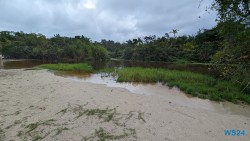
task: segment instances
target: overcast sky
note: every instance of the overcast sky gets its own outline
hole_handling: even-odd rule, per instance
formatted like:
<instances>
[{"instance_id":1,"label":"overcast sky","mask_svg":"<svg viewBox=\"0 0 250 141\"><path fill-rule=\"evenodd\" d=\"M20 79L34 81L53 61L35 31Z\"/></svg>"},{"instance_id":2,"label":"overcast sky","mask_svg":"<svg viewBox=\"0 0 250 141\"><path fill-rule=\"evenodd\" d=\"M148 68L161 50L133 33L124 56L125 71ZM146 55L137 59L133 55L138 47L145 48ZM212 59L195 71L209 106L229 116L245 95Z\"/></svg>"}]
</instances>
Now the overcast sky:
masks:
<instances>
[{"instance_id":1,"label":"overcast sky","mask_svg":"<svg viewBox=\"0 0 250 141\"><path fill-rule=\"evenodd\" d=\"M11 31L23 31L29 33L41 33L51 38L54 34L59 34L63 36L68 36L83 35L88 37L95 41L98 41L102 39L111 39L117 41L124 41L131 38L140 37L147 35L153 35L162 36L172 30L170 29L178 29L179 31L178 35L194 35L199 29L206 28L210 28L216 25L215 21L216 13L210 11L210 13L205 11L206 7L210 6L212 0L203 0L199 8L200 0L0 0L0 31L6 30Z\"/></svg>"}]
</instances>

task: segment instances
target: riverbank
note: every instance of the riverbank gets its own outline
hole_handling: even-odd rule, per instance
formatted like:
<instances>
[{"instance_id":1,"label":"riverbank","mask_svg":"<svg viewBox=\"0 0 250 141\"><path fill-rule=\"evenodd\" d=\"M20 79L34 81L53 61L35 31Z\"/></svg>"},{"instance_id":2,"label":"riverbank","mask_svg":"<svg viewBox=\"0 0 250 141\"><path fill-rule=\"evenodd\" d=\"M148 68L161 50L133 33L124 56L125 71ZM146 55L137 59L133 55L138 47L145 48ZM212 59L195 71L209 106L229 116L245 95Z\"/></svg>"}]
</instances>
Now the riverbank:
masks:
<instances>
[{"instance_id":1,"label":"riverbank","mask_svg":"<svg viewBox=\"0 0 250 141\"><path fill-rule=\"evenodd\" d=\"M197 73L186 71L171 70L159 68L153 68L131 67L123 67L116 70L115 68L108 68L98 71L102 72L102 71L110 73L117 77L117 82L136 82L153 83L160 82L165 84L170 87L177 87L186 93L191 95L195 97L217 101L221 101L226 100L234 103L245 102L250 104L250 95L243 92L241 86L237 85L231 81L227 81L219 79L215 79L214 77L208 75ZM85 63L86 64L43 64L38 67L52 70L67 71L73 71L89 73L95 71L89 65Z\"/></svg>"},{"instance_id":2,"label":"riverbank","mask_svg":"<svg viewBox=\"0 0 250 141\"><path fill-rule=\"evenodd\" d=\"M166 98L159 97L152 95L138 95L121 88L110 88L103 85L73 81L70 79L58 76L45 70L18 70L0 70L0 116L1 114L0 123L0 139L5 140L93 140L99 139L108 140L114 139L119 140L136 140L140 141L149 140L156 140L160 141L167 140L233 140L250 140L249 134L250 128L249 124L250 118L242 115L234 115L222 113L196 108L187 107L179 104ZM242 136L228 137L223 134L225 129L237 129L246 131L246 136ZM242 110L249 108L243 106Z\"/></svg>"},{"instance_id":3,"label":"riverbank","mask_svg":"<svg viewBox=\"0 0 250 141\"><path fill-rule=\"evenodd\" d=\"M170 70L164 69L148 68L132 67L127 68L123 68L117 71L118 77L117 81L122 82L159 82L166 83L167 86L171 87L175 86L179 88L186 93L196 97L203 98L218 101L225 100L236 103L240 100L249 104L250 102L250 95L243 93L239 85L237 85L231 81L226 81L214 78L210 76L202 74L185 71Z\"/></svg>"}]
</instances>

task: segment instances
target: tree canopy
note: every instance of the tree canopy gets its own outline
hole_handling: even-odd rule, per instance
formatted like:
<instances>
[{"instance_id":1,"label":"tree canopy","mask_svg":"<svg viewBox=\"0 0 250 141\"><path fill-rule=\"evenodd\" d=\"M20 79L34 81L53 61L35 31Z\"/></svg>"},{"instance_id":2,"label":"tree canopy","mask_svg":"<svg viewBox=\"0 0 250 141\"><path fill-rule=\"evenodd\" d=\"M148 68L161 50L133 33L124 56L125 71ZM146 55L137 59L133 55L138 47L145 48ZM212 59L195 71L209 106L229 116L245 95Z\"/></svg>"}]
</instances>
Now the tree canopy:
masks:
<instances>
[{"instance_id":1,"label":"tree canopy","mask_svg":"<svg viewBox=\"0 0 250 141\"><path fill-rule=\"evenodd\" d=\"M75 36L75 38L62 37L58 34L51 38L46 38L44 35L31 33L29 34L21 32L16 32L2 31L0 34L0 45L2 54L7 58L13 58L20 59L18 58L27 59L40 59L48 61L78 62L80 61L89 59L94 60L105 60L109 58L107 50L101 46L97 44L92 43L89 38L82 36Z\"/></svg>"}]
</instances>

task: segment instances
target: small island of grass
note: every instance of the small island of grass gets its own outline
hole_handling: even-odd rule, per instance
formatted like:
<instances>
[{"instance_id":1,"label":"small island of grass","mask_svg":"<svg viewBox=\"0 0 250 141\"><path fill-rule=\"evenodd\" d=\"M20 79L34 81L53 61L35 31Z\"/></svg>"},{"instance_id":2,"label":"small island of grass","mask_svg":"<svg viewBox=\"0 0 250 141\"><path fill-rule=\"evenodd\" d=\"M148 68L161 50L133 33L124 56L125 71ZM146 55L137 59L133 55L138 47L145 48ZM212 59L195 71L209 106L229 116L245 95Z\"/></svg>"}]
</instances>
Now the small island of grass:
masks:
<instances>
[{"instance_id":1,"label":"small island of grass","mask_svg":"<svg viewBox=\"0 0 250 141\"><path fill-rule=\"evenodd\" d=\"M123 68L117 71L118 75L117 82L159 82L166 83L170 87L176 86L177 87L184 92L192 95L201 98L209 99L217 101L225 100L237 103L237 101L242 101L250 103L250 95L245 94L241 89L239 85L235 85L233 82L216 79L213 77L206 75L192 72L172 70L152 68L129 67L131 68Z\"/></svg>"},{"instance_id":2,"label":"small island of grass","mask_svg":"<svg viewBox=\"0 0 250 141\"><path fill-rule=\"evenodd\" d=\"M80 71L89 73L94 71L93 70L92 67L85 63L71 64L64 64L61 63L57 64L47 64L39 65L40 68L43 68L51 70L64 71Z\"/></svg>"}]
</instances>

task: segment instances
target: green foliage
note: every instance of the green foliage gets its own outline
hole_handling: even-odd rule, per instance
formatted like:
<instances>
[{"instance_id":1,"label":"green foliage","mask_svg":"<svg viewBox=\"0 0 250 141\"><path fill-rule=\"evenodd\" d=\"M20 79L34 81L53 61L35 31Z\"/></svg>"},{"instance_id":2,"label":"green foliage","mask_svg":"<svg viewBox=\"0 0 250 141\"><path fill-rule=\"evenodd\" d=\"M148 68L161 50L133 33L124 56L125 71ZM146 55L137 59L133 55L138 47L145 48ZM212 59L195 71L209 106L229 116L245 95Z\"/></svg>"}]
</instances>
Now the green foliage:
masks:
<instances>
[{"instance_id":1,"label":"green foliage","mask_svg":"<svg viewBox=\"0 0 250 141\"><path fill-rule=\"evenodd\" d=\"M217 20L221 22L229 21L239 22L243 24L245 24L249 26L250 12L250 7L249 0L214 0L213 4L212 5L212 9L214 9L218 12L218 16Z\"/></svg>"},{"instance_id":2,"label":"green foliage","mask_svg":"<svg viewBox=\"0 0 250 141\"><path fill-rule=\"evenodd\" d=\"M183 91L194 96L197 96L203 98L210 98L208 99L219 101L223 99L226 100L233 102L237 102L237 100L246 101L244 102L250 103L250 96L245 94L241 91L240 86L233 83L229 81L217 80L215 78L208 76L191 72L182 71L178 71L162 69L148 68L142 68L137 67L133 68L125 68L118 70L118 77L117 81L122 82L161 82L165 83L169 86L171 87L175 86L179 88Z\"/></svg>"},{"instance_id":3,"label":"green foliage","mask_svg":"<svg viewBox=\"0 0 250 141\"><path fill-rule=\"evenodd\" d=\"M207 30L199 31L195 38L195 44L196 44L194 49L193 50L193 56L192 54L193 60L200 62L209 62L215 53L219 50L221 46L222 38L219 34L219 31L217 27L215 28L211 28L213 29Z\"/></svg>"},{"instance_id":4,"label":"green foliage","mask_svg":"<svg viewBox=\"0 0 250 141\"><path fill-rule=\"evenodd\" d=\"M219 32L217 28L214 28L210 30L200 30L196 36L183 36L175 37L178 30L174 28L172 32L174 35L174 37L169 37L169 35L167 34L161 37L157 37L154 35L150 36L146 36L143 38L137 38L128 40L126 43L118 43L118 42L102 40L100 44L102 44L110 53L112 57L124 59L129 60L152 61L156 61L173 62L180 59L192 61L205 62L209 62L213 56L219 49L221 38L218 33Z\"/></svg>"},{"instance_id":5,"label":"green foliage","mask_svg":"<svg viewBox=\"0 0 250 141\"><path fill-rule=\"evenodd\" d=\"M92 67L87 64L83 63L79 63L81 64L44 64L39 66L39 67L52 70L67 71L80 71L87 72L91 72L93 71Z\"/></svg>"},{"instance_id":6,"label":"green foliage","mask_svg":"<svg viewBox=\"0 0 250 141\"><path fill-rule=\"evenodd\" d=\"M13 58L20 59L18 58L27 59L40 59L48 61L59 62L79 62L83 60L91 59L98 60L105 60L109 58L107 50L101 46L93 43L87 38L83 36L76 36L75 38L63 37L57 35L49 39L47 39L44 35L38 34L26 34L22 32L16 32L2 31L0 34L0 48L3 55L8 58Z\"/></svg>"},{"instance_id":7,"label":"green foliage","mask_svg":"<svg viewBox=\"0 0 250 141\"><path fill-rule=\"evenodd\" d=\"M250 66L250 50L249 46L250 42L250 17L249 0L214 0L212 7L214 9L219 13L217 18L218 24L217 26L220 34L223 38L221 50L216 53L213 57L212 62L216 64L217 68L221 73L222 78L232 81L241 85L243 91L250 94L250 70L249 72ZM219 64L226 64L222 65Z\"/></svg>"},{"instance_id":8,"label":"green foliage","mask_svg":"<svg viewBox=\"0 0 250 141\"><path fill-rule=\"evenodd\" d=\"M104 48L98 45L94 46L92 48L92 57L95 59L93 60L103 61L109 59L108 51Z\"/></svg>"}]
</instances>

